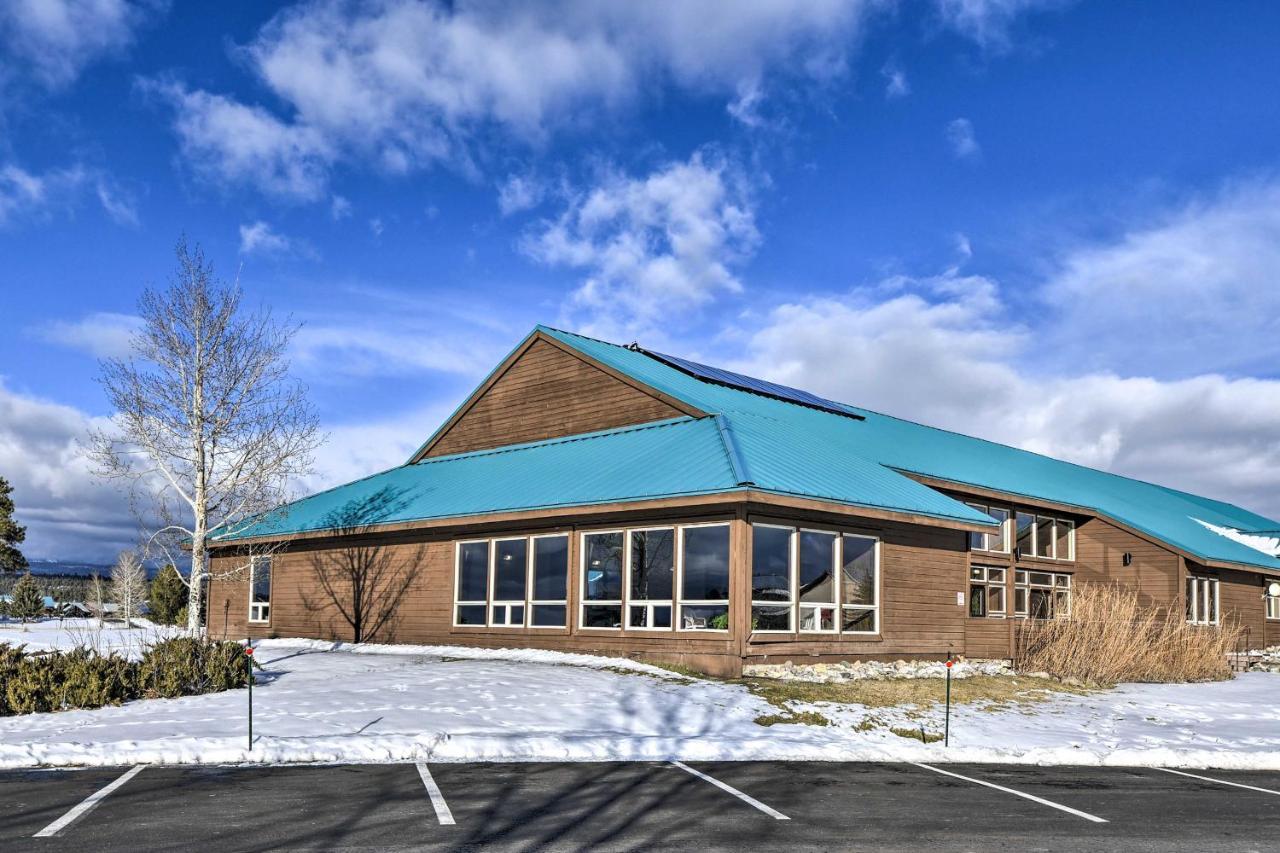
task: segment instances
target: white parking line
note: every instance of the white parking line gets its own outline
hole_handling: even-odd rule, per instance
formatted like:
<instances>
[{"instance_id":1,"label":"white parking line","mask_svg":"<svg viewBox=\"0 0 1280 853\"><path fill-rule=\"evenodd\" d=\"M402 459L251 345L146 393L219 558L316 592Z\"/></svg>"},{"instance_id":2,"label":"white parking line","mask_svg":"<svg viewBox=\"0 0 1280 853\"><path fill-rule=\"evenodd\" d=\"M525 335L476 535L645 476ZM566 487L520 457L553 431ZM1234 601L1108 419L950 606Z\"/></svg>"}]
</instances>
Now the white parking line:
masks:
<instances>
[{"instance_id":1,"label":"white parking line","mask_svg":"<svg viewBox=\"0 0 1280 853\"><path fill-rule=\"evenodd\" d=\"M429 795L439 823L443 825L456 825L450 809L434 779L431 775L425 762L417 762L417 769Z\"/></svg>"},{"instance_id":2,"label":"white parking line","mask_svg":"<svg viewBox=\"0 0 1280 853\"><path fill-rule=\"evenodd\" d=\"M1107 823L1107 820L1085 812L1033 795L986 781L966 776L921 763L911 762L915 766L941 774L1005 792L1077 816L1096 823Z\"/></svg>"},{"instance_id":3,"label":"white parking line","mask_svg":"<svg viewBox=\"0 0 1280 853\"><path fill-rule=\"evenodd\" d=\"M112 782L94 793L68 811L64 815L35 834L33 837L50 837L56 835L71 824L98 806L105 797L126 783L140 772L146 766L141 764L134 766Z\"/></svg>"},{"instance_id":4,"label":"white parking line","mask_svg":"<svg viewBox=\"0 0 1280 853\"><path fill-rule=\"evenodd\" d=\"M710 783L740 799L777 820L790 820L787 816L746 794L725 783L695 769L679 761L672 761L671 764L685 771Z\"/></svg>"},{"instance_id":5,"label":"white parking line","mask_svg":"<svg viewBox=\"0 0 1280 853\"><path fill-rule=\"evenodd\" d=\"M1224 780L1199 775L1171 769L1167 768L1153 768L1169 773L1201 780L1223 785L1231 786L1274 795L1280 795L1280 791Z\"/></svg>"}]
</instances>

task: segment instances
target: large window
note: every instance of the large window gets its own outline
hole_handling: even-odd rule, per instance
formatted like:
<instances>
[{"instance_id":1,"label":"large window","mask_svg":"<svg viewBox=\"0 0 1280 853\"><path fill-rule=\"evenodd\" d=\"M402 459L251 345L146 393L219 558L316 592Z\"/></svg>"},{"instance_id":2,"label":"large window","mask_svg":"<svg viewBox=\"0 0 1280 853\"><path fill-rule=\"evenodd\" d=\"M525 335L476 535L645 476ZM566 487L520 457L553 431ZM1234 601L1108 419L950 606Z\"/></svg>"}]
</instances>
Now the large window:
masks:
<instances>
[{"instance_id":1,"label":"large window","mask_svg":"<svg viewBox=\"0 0 1280 853\"><path fill-rule=\"evenodd\" d=\"M249 612L248 618L250 622L269 622L270 610L272 560L270 556L255 556L250 559L250 589Z\"/></svg>"},{"instance_id":2,"label":"large window","mask_svg":"<svg viewBox=\"0 0 1280 853\"><path fill-rule=\"evenodd\" d=\"M563 534L461 542L457 544L454 626L560 628L566 627L568 559L568 536Z\"/></svg>"},{"instance_id":3,"label":"large window","mask_svg":"<svg viewBox=\"0 0 1280 853\"><path fill-rule=\"evenodd\" d=\"M581 624L582 628L620 628L622 624L622 607L624 564L624 533L620 531L606 532L583 535L583 558Z\"/></svg>"},{"instance_id":4,"label":"large window","mask_svg":"<svg viewBox=\"0 0 1280 853\"><path fill-rule=\"evenodd\" d=\"M769 524L752 524L752 631L790 633L798 630L802 632L875 634L879 629L878 541L870 537L824 531L799 529Z\"/></svg>"},{"instance_id":5,"label":"large window","mask_svg":"<svg viewBox=\"0 0 1280 853\"><path fill-rule=\"evenodd\" d=\"M1010 515L1009 509L978 503L968 503L970 507L989 516L1000 525L999 532L989 533L969 533L969 540L970 549L1003 553L1009 552L1008 523Z\"/></svg>"},{"instance_id":6,"label":"large window","mask_svg":"<svg viewBox=\"0 0 1280 853\"><path fill-rule=\"evenodd\" d=\"M1000 567L975 566L970 568L969 616L974 617L990 617L1003 618L1006 614L1006 595L1007 569Z\"/></svg>"},{"instance_id":7,"label":"large window","mask_svg":"<svg viewBox=\"0 0 1280 853\"><path fill-rule=\"evenodd\" d=\"M675 529L667 528L633 530L629 532L628 581L628 628L672 629L675 561Z\"/></svg>"},{"instance_id":8,"label":"large window","mask_svg":"<svg viewBox=\"0 0 1280 853\"><path fill-rule=\"evenodd\" d=\"M1073 521L1046 516L1039 516L1028 513L1019 512L1016 516L1016 535L1017 547L1021 556L1070 561L1075 559L1075 525Z\"/></svg>"},{"instance_id":9,"label":"large window","mask_svg":"<svg viewBox=\"0 0 1280 853\"><path fill-rule=\"evenodd\" d=\"M680 579L678 624L681 630L729 630L730 529L728 524L689 526L680 528Z\"/></svg>"},{"instance_id":10,"label":"large window","mask_svg":"<svg viewBox=\"0 0 1280 853\"><path fill-rule=\"evenodd\" d=\"M1071 614L1071 575L1066 573L1017 570L1015 576L1015 615L1024 618L1046 619L1065 618Z\"/></svg>"},{"instance_id":11,"label":"large window","mask_svg":"<svg viewBox=\"0 0 1280 853\"><path fill-rule=\"evenodd\" d=\"M1219 580L1213 577L1190 575L1187 579L1186 606L1187 621L1192 624L1203 625L1218 625L1220 615Z\"/></svg>"}]
</instances>

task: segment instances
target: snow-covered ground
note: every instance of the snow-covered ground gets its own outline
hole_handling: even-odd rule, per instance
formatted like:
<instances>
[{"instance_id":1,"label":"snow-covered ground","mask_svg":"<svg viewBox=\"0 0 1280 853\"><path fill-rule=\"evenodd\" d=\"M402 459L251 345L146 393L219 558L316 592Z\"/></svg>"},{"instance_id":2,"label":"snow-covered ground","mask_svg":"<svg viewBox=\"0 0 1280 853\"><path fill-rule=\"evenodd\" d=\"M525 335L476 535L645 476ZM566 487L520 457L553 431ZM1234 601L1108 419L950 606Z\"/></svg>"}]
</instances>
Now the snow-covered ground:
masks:
<instances>
[{"instance_id":1,"label":"snow-covered ground","mask_svg":"<svg viewBox=\"0 0 1280 853\"><path fill-rule=\"evenodd\" d=\"M447 647L355 647L295 640L262 641L255 656L266 670L254 691L255 743L251 751L245 739L246 692L240 691L170 700L144 700L113 708L0 718L0 766L335 761L599 760L603 759L690 760L774 759L980 761L1280 769L1280 675L1253 672L1226 683L1186 685L1130 685L1086 696L1064 695L1045 702L992 711L972 706L953 709L951 747L905 739L887 730L892 726L918 727L920 718L900 709L812 706L835 721L836 726L757 725L753 719L779 710L737 685L678 678L652 667L624 660L524 650L496 651ZM922 715L927 729L941 730L941 709ZM861 732L857 725L871 715L878 726Z\"/></svg>"},{"instance_id":2,"label":"snow-covered ground","mask_svg":"<svg viewBox=\"0 0 1280 853\"><path fill-rule=\"evenodd\" d=\"M139 657L147 645L168 637L180 635L183 631L179 627L154 624L145 619L133 619L131 628L126 628L122 622L107 621L100 627L96 619L71 618L59 620L51 618L24 624L11 620L0 620L0 642L25 646L32 652L85 646L102 653L113 651L135 658Z\"/></svg>"}]
</instances>

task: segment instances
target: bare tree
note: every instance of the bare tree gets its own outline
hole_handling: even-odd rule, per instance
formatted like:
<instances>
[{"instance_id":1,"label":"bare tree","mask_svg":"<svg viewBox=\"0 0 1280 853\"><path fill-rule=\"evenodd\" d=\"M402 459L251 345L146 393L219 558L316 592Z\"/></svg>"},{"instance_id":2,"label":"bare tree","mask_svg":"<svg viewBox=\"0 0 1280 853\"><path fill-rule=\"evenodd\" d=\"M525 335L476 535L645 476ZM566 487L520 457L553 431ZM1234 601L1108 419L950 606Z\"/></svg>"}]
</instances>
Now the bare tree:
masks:
<instances>
[{"instance_id":1,"label":"bare tree","mask_svg":"<svg viewBox=\"0 0 1280 853\"><path fill-rule=\"evenodd\" d=\"M142 326L133 338L131 356L102 362L100 380L115 411L111 427L93 434L89 450L99 475L127 482L135 511L154 532L147 544L189 547L191 569L188 575L188 630L199 631L210 535L229 533L284 502L290 479L310 471L313 452L320 442L316 420L302 385L289 377L286 349L298 326L274 321L268 310L242 311L240 288L217 280L199 248L189 250L184 240L177 244L178 268L166 288L145 290L138 304ZM248 562L227 572L244 571Z\"/></svg>"},{"instance_id":2,"label":"bare tree","mask_svg":"<svg viewBox=\"0 0 1280 853\"><path fill-rule=\"evenodd\" d=\"M111 597L121 610L126 629L133 627L131 619L138 614L142 601L146 598L147 582L146 573L141 561L135 551L130 550L121 552L111 572Z\"/></svg>"},{"instance_id":3,"label":"bare tree","mask_svg":"<svg viewBox=\"0 0 1280 853\"><path fill-rule=\"evenodd\" d=\"M91 573L90 590L91 600L97 615L98 627L100 631L104 626L106 598L105 593L105 586L98 572L96 570Z\"/></svg>"},{"instance_id":4,"label":"bare tree","mask_svg":"<svg viewBox=\"0 0 1280 853\"><path fill-rule=\"evenodd\" d=\"M313 612L333 606L351 628L353 641L390 640L400 605L414 578L413 568L419 561L422 550L398 555L369 536L371 526L392 516L405 499L404 491L386 487L365 498L351 500L328 515L323 526L339 537L337 547L316 551L309 560L313 575L321 592L319 599L304 593L302 599L305 607Z\"/></svg>"}]
</instances>

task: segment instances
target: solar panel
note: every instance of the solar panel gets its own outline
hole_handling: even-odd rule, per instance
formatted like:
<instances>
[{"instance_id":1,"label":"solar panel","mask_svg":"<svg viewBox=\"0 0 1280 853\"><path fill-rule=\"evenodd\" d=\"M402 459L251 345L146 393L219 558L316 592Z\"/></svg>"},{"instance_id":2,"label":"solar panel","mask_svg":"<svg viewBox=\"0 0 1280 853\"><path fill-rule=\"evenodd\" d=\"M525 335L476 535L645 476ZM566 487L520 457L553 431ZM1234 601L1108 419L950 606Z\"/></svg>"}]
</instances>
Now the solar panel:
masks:
<instances>
[{"instance_id":1,"label":"solar panel","mask_svg":"<svg viewBox=\"0 0 1280 853\"><path fill-rule=\"evenodd\" d=\"M860 420L865 419L849 407L801 390L702 364L693 361L648 350L641 350L646 354L692 376L710 382Z\"/></svg>"}]
</instances>

